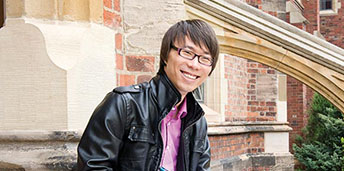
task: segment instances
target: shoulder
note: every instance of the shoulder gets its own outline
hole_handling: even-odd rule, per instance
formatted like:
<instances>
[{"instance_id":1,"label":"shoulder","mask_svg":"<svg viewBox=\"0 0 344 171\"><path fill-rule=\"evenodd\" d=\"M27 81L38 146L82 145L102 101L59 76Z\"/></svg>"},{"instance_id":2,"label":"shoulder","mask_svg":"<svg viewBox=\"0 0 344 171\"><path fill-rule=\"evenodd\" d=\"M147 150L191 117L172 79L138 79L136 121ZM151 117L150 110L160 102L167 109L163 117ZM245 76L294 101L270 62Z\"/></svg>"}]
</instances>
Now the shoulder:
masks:
<instances>
[{"instance_id":1,"label":"shoulder","mask_svg":"<svg viewBox=\"0 0 344 171\"><path fill-rule=\"evenodd\" d=\"M116 93L122 94L125 93L138 93L142 92L146 89L149 88L149 84L145 82L143 83L127 86L121 86L114 89L113 92Z\"/></svg>"}]
</instances>

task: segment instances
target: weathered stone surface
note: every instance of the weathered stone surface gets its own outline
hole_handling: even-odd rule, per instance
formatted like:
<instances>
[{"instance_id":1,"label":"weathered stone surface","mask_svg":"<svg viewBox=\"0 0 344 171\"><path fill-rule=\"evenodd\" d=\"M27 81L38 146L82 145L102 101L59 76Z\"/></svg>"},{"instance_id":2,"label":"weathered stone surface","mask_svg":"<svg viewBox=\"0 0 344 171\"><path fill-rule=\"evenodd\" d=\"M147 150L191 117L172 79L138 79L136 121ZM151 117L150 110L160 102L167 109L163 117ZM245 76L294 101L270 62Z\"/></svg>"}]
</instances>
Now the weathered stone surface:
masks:
<instances>
[{"instance_id":1,"label":"weathered stone surface","mask_svg":"<svg viewBox=\"0 0 344 171\"><path fill-rule=\"evenodd\" d=\"M141 1L131 0L123 1L123 15L125 16L124 21L124 29L126 36L126 48L128 53L133 54L152 54L156 55L160 53L159 52L161 41L163 35L170 26L181 19L185 18L185 9L184 4L182 0L147 0Z\"/></svg>"},{"instance_id":2,"label":"weathered stone surface","mask_svg":"<svg viewBox=\"0 0 344 171\"><path fill-rule=\"evenodd\" d=\"M0 161L0 170L3 171L25 171L25 169L21 166L14 164Z\"/></svg>"},{"instance_id":3,"label":"weathered stone surface","mask_svg":"<svg viewBox=\"0 0 344 171\"><path fill-rule=\"evenodd\" d=\"M66 115L67 111L66 76L66 72L54 64L50 59L47 53L43 34L37 27L31 24L25 24L23 20L12 20L14 21L7 20L7 25L0 30L0 91L0 130L23 129L37 129L54 130L67 128L67 119ZM50 122L53 117L54 122Z\"/></svg>"},{"instance_id":4,"label":"weathered stone surface","mask_svg":"<svg viewBox=\"0 0 344 171\"><path fill-rule=\"evenodd\" d=\"M61 15L60 17L66 20L87 20L88 22L90 15L90 4L88 0L63 0L63 3L60 3L60 9L62 9L62 11L59 11L59 15L60 14L62 13L62 17ZM102 6L99 6L97 3L98 7L100 7Z\"/></svg>"},{"instance_id":5,"label":"weathered stone surface","mask_svg":"<svg viewBox=\"0 0 344 171\"><path fill-rule=\"evenodd\" d=\"M5 5L6 3L6 16L9 17L21 17L23 15L24 11L24 1L22 0L6 0Z\"/></svg>"},{"instance_id":6,"label":"weathered stone surface","mask_svg":"<svg viewBox=\"0 0 344 171\"><path fill-rule=\"evenodd\" d=\"M277 76L275 75L269 75L271 74L266 75L258 74L257 77L257 88L256 86L257 92L257 100L271 101L275 101L277 98Z\"/></svg>"},{"instance_id":7,"label":"weathered stone surface","mask_svg":"<svg viewBox=\"0 0 344 171\"><path fill-rule=\"evenodd\" d=\"M228 171L249 170L255 170L255 168L266 169L273 171L293 171L294 169L294 165L293 156L289 153L262 153L258 154L246 154L225 159L224 160L212 161L211 165L212 171Z\"/></svg>"},{"instance_id":8,"label":"weathered stone surface","mask_svg":"<svg viewBox=\"0 0 344 171\"><path fill-rule=\"evenodd\" d=\"M25 0L24 5L25 3L25 12L26 16L30 17L39 18L44 18L51 19L56 18L57 12L56 8L55 7L55 0Z\"/></svg>"},{"instance_id":9,"label":"weathered stone surface","mask_svg":"<svg viewBox=\"0 0 344 171\"><path fill-rule=\"evenodd\" d=\"M90 21L97 23L102 23L103 9L103 5L101 0L91 0L89 1L90 15Z\"/></svg>"},{"instance_id":10,"label":"weathered stone surface","mask_svg":"<svg viewBox=\"0 0 344 171\"><path fill-rule=\"evenodd\" d=\"M82 132L66 131L6 131L0 131L0 170L4 170L8 169L13 170L31 170L35 171L64 170L75 170L76 166L76 148L79 140Z\"/></svg>"}]
</instances>

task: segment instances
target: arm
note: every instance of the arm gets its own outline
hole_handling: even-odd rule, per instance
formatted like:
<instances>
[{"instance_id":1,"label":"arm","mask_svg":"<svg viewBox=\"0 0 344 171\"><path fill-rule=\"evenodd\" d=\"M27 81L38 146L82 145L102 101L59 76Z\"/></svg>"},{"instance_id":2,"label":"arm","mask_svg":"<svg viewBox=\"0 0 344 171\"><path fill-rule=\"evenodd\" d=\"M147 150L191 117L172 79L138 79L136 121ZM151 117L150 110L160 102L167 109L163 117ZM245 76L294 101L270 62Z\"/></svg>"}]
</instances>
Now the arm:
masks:
<instances>
[{"instance_id":1,"label":"arm","mask_svg":"<svg viewBox=\"0 0 344 171\"><path fill-rule=\"evenodd\" d=\"M78 146L78 170L114 170L114 169L118 163L118 156L121 148L123 144L122 138L124 134L126 119L126 112L125 101L122 95L111 92L110 91L104 99L97 107L92 115L90 120L81 138L80 142Z\"/></svg>"},{"instance_id":2,"label":"arm","mask_svg":"<svg viewBox=\"0 0 344 171\"><path fill-rule=\"evenodd\" d=\"M198 165L198 169L196 169L201 171L205 170L210 170L210 162L211 158L210 149L210 143L208 137L209 136L204 137L206 138L205 143L205 150L200 157Z\"/></svg>"}]
</instances>

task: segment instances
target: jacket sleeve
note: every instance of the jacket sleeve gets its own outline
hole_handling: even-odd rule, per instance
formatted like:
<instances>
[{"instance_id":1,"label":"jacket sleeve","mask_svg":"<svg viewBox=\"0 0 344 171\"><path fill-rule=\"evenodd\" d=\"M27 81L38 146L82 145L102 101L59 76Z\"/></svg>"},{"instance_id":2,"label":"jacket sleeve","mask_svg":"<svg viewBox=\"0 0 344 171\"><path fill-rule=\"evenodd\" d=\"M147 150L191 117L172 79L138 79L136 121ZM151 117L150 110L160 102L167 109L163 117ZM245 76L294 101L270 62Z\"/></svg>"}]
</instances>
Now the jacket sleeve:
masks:
<instances>
[{"instance_id":1,"label":"jacket sleeve","mask_svg":"<svg viewBox=\"0 0 344 171\"><path fill-rule=\"evenodd\" d=\"M210 162L211 158L210 147L210 143L207 135L205 138L205 150L200 157L198 164L198 166L197 171L209 171L210 169Z\"/></svg>"},{"instance_id":2,"label":"jacket sleeve","mask_svg":"<svg viewBox=\"0 0 344 171\"><path fill-rule=\"evenodd\" d=\"M111 91L97 107L92 115L86 128L82 136L78 146L78 159L77 164L78 170L115 170L118 163L118 156L121 148L123 144L122 138L124 134L126 119L126 105L123 95L112 92Z\"/></svg>"}]
</instances>

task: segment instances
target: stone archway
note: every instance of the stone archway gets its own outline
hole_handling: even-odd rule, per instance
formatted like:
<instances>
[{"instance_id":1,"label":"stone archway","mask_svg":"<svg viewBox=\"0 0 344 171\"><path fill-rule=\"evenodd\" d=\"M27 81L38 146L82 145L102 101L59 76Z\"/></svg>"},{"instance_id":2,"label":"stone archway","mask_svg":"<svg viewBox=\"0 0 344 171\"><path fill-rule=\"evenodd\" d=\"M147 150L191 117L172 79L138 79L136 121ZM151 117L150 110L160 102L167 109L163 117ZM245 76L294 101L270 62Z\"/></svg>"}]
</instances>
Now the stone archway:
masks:
<instances>
[{"instance_id":1,"label":"stone archway","mask_svg":"<svg viewBox=\"0 0 344 171\"><path fill-rule=\"evenodd\" d=\"M256 61L274 68L299 80L321 94L342 111L344 113L344 51L325 41L317 38L275 18L256 9L245 6L239 2L229 0L222 2L186 0L188 14L193 18L200 18L213 24L215 28L220 44L221 52Z\"/></svg>"}]
</instances>

